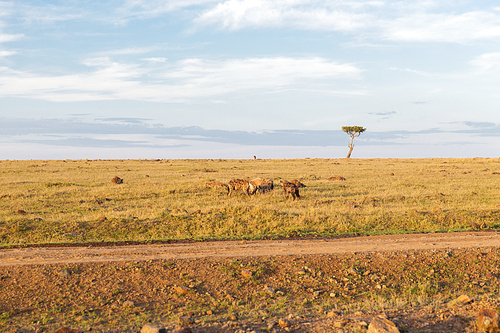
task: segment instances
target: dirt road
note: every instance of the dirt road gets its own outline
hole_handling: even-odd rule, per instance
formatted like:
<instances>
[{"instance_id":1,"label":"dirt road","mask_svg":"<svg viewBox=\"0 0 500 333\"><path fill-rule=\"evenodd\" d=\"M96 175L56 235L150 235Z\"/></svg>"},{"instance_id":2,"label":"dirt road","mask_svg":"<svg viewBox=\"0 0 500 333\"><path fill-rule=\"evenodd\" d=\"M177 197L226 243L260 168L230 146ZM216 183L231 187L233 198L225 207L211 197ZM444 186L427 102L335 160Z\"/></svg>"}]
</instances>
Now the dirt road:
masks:
<instances>
[{"instance_id":1,"label":"dirt road","mask_svg":"<svg viewBox=\"0 0 500 333\"><path fill-rule=\"evenodd\" d=\"M500 232L467 232L445 233L391 235L315 240L275 240L192 242L185 243L95 247L47 247L8 249L0 249L0 266L6 266L36 264L49 264L122 261L139 261L155 259L182 259L228 257L244 257L276 255L299 255L393 251L472 248L490 247L500 246Z\"/></svg>"}]
</instances>

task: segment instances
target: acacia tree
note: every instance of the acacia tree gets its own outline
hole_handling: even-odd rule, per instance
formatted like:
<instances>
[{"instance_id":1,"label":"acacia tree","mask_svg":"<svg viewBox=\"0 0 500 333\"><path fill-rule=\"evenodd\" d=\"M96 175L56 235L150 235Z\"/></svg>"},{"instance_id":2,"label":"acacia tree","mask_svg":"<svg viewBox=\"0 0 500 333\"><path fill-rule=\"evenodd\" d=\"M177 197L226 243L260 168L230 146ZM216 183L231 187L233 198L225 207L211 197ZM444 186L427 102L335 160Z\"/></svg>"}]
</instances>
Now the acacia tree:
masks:
<instances>
[{"instance_id":1,"label":"acacia tree","mask_svg":"<svg viewBox=\"0 0 500 333\"><path fill-rule=\"evenodd\" d=\"M349 145L348 144L349 150L349 151L346 158L350 158L352 152L354 147L354 138L359 136L367 129L360 126L342 126L342 131L346 133L351 137L351 141Z\"/></svg>"}]
</instances>

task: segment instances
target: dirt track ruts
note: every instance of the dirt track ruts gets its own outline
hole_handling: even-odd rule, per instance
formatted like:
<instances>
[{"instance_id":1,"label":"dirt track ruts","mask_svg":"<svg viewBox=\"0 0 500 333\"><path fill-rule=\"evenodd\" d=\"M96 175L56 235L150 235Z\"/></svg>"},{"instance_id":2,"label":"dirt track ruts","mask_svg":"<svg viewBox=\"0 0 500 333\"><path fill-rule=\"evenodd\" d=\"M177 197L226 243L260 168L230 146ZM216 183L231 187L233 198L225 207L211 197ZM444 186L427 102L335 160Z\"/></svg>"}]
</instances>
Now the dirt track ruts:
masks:
<instances>
[{"instance_id":1,"label":"dirt track ruts","mask_svg":"<svg viewBox=\"0 0 500 333\"><path fill-rule=\"evenodd\" d=\"M475 232L435 233L369 236L333 239L307 240L265 240L231 241L192 242L184 243L93 247L48 247L5 249L0 249L0 266L5 266L35 264L49 264L118 261L138 261L158 259L181 259L211 257L236 257L282 255L331 254L335 253L393 251L469 248L494 247L500 246L500 233L491 231Z\"/></svg>"}]
</instances>

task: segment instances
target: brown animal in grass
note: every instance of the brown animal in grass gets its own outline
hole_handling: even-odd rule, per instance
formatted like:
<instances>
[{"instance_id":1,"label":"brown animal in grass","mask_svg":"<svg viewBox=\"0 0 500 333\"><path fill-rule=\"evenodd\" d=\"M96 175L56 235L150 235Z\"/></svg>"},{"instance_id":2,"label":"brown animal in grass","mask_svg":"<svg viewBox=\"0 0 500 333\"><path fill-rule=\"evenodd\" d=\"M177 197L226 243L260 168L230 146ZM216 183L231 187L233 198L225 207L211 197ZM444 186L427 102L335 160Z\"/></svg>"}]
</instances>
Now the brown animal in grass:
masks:
<instances>
[{"instance_id":1,"label":"brown animal in grass","mask_svg":"<svg viewBox=\"0 0 500 333\"><path fill-rule=\"evenodd\" d=\"M282 184L285 196L287 197L290 195L292 196L293 200L298 199L300 199L299 189L297 185L291 182L284 180L280 180L281 184Z\"/></svg>"},{"instance_id":2,"label":"brown animal in grass","mask_svg":"<svg viewBox=\"0 0 500 333\"><path fill-rule=\"evenodd\" d=\"M344 181L347 179L341 176L334 176L329 178L326 180L331 181Z\"/></svg>"},{"instance_id":3,"label":"brown animal in grass","mask_svg":"<svg viewBox=\"0 0 500 333\"><path fill-rule=\"evenodd\" d=\"M229 193L229 186L226 184L225 184L218 182L212 181L214 182L207 182L205 185L205 187L215 189L222 189Z\"/></svg>"},{"instance_id":4,"label":"brown animal in grass","mask_svg":"<svg viewBox=\"0 0 500 333\"><path fill-rule=\"evenodd\" d=\"M121 184L123 183L123 179L120 178L116 176L110 181L113 183L117 184Z\"/></svg>"},{"instance_id":5,"label":"brown animal in grass","mask_svg":"<svg viewBox=\"0 0 500 333\"><path fill-rule=\"evenodd\" d=\"M251 183L249 179L234 179L229 182L229 190L228 195L230 196L233 190L234 191L243 191L244 194L248 196L252 195L256 192L257 188L254 184Z\"/></svg>"},{"instance_id":6,"label":"brown animal in grass","mask_svg":"<svg viewBox=\"0 0 500 333\"><path fill-rule=\"evenodd\" d=\"M299 181L297 180L293 180L289 182L294 184L299 188L306 187L306 185L305 185Z\"/></svg>"},{"instance_id":7,"label":"brown animal in grass","mask_svg":"<svg viewBox=\"0 0 500 333\"><path fill-rule=\"evenodd\" d=\"M261 193L265 193L274 189L274 184L272 180L270 179L265 179L257 178L250 181L256 188L256 192Z\"/></svg>"}]
</instances>

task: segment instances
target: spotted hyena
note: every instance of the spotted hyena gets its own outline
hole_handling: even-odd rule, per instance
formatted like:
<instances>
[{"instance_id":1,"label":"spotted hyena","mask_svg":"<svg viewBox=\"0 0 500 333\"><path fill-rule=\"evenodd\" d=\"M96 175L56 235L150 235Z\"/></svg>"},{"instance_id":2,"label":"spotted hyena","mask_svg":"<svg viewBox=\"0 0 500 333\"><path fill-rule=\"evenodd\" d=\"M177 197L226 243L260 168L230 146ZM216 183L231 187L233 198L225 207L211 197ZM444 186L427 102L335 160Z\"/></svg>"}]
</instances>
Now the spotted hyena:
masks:
<instances>
[{"instance_id":1,"label":"spotted hyena","mask_svg":"<svg viewBox=\"0 0 500 333\"><path fill-rule=\"evenodd\" d=\"M305 185L298 180L293 180L289 182L295 184L298 188L302 188L307 186Z\"/></svg>"},{"instance_id":2,"label":"spotted hyena","mask_svg":"<svg viewBox=\"0 0 500 333\"><path fill-rule=\"evenodd\" d=\"M273 190L274 186L273 181L270 179L265 179L257 178L252 180L251 179L251 184L253 184L256 188L256 192L260 193L264 193Z\"/></svg>"},{"instance_id":3,"label":"spotted hyena","mask_svg":"<svg viewBox=\"0 0 500 333\"><path fill-rule=\"evenodd\" d=\"M224 190L229 193L229 186L226 184L225 184L218 182L212 181L214 182L208 182L204 185L208 188L216 189L220 189Z\"/></svg>"},{"instance_id":4,"label":"spotted hyena","mask_svg":"<svg viewBox=\"0 0 500 333\"><path fill-rule=\"evenodd\" d=\"M300 199L299 189L298 186L291 182L284 180L280 180L281 184L282 184L285 196L288 197L290 194L292 197L294 201L296 198Z\"/></svg>"},{"instance_id":5,"label":"spotted hyena","mask_svg":"<svg viewBox=\"0 0 500 333\"><path fill-rule=\"evenodd\" d=\"M229 190L228 195L230 196L233 190L234 191L243 191L244 194L248 196L253 195L256 191L257 189L255 185L251 183L252 182L248 179L234 179L229 182Z\"/></svg>"}]
</instances>

